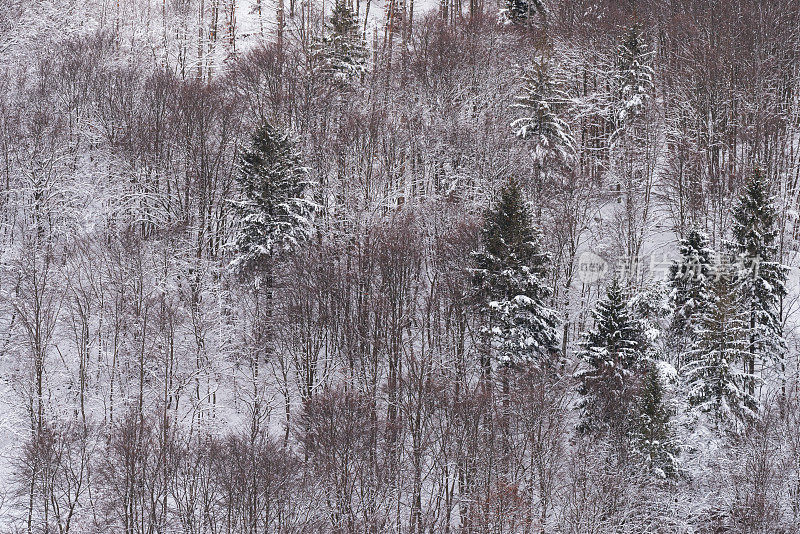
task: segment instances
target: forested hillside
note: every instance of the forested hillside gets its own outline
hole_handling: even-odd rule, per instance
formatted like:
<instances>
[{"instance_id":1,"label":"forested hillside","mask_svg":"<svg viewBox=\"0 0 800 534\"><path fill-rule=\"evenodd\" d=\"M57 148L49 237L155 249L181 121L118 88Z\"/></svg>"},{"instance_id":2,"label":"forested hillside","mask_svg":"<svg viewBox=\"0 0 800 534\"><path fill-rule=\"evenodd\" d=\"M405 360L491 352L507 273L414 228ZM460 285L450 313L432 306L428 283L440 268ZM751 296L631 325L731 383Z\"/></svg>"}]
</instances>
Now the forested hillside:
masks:
<instances>
[{"instance_id":1,"label":"forested hillside","mask_svg":"<svg viewBox=\"0 0 800 534\"><path fill-rule=\"evenodd\" d=\"M394 533L800 533L800 260L800 4L795 0L469 0L160 0L0 0L0 533L117 534Z\"/></svg>"}]
</instances>

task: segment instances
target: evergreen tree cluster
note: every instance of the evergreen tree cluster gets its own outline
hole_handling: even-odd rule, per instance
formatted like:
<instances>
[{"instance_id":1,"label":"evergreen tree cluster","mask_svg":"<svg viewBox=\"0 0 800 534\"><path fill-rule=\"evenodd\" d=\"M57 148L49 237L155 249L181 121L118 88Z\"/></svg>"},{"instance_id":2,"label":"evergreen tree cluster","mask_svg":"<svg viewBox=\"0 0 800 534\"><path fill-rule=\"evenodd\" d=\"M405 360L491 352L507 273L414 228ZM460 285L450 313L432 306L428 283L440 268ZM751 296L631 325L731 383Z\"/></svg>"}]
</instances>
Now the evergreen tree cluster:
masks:
<instances>
[{"instance_id":1,"label":"evergreen tree cluster","mask_svg":"<svg viewBox=\"0 0 800 534\"><path fill-rule=\"evenodd\" d=\"M776 214L761 174L756 170L745 186L733 213L732 241L725 243L725 253L713 251L706 234L694 228L679 243L680 258L671 265L668 278L671 315L664 334L668 337L667 350L676 352L681 366L680 379L689 406L698 413L709 415L716 428L735 430L758 417L759 403L754 389L761 379L756 371L769 372L771 366L779 361L785 349L780 322L780 299L785 293L786 270L777 261L775 238ZM646 323L615 278L607 288L605 297L593 310L594 327L585 334L579 354L582 362L578 372L582 429L588 432L627 434L648 465L659 474L668 475L675 472L678 450L670 420L672 411L665 402L662 382L658 369L660 355L648 346L649 340L643 329Z\"/></svg>"},{"instance_id":2,"label":"evergreen tree cluster","mask_svg":"<svg viewBox=\"0 0 800 534\"><path fill-rule=\"evenodd\" d=\"M756 362L760 363L760 371L767 371L783 357L785 351L780 320L780 302L785 293L786 269L777 261L776 234L776 213L761 172L757 168L745 185L739 200L733 211L732 240L724 244L725 251L718 253L710 248L707 237L697 230L692 230L679 246L680 260L673 265L670 272L674 313L670 331L682 349L682 357L690 404L730 425L755 417L757 406L755 388L760 379L757 373Z\"/></svg>"},{"instance_id":3,"label":"evergreen tree cluster","mask_svg":"<svg viewBox=\"0 0 800 534\"><path fill-rule=\"evenodd\" d=\"M580 430L585 433L609 437L618 444L631 446L635 455L651 473L660 478L670 477L676 474L680 449L672 419L673 410L664 393L664 382L670 378L659 371L663 363L645 331L651 321L641 312L648 306L637 306L637 300L628 295L615 277L606 289L605 298L598 302L593 311L594 327L584 334L579 353L580 365L576 374L580 399L578 404L581 414Z\"/></svg>"},{"instance_id":4,"label":"evergreen tree cluster","mask_svg":"<svg viewBox=\"0 0 800 534\"><path fill-rule=\"evenodd\" d=\"M754 356L749 352L747 339L748 325L747 315L742 309L733 285L734 281L731 274L723 271L717 273L702 309L692 316L694 341L686 356L687 362L684 367L685 378L687 383L689 403L704 412L713 414L717 420L732 423L754 417L757 408L755 398L750 392L756 377L744 370L744 366Z\"/></svg>"},{"instance_id":5,"label":"evergreen tree cluster","mask_svg":"<svg viewBox=\"0 0 800 534\"><path fill-rule=\"evenodd\" d=\"M545 14L545 7L542 0L505 0L503 7L500 10L500 20L510 24L521 24L530 23L533 16L539 13Z\"/></svg>"},{"instance_id":6,"label":"evergreen tree cluster","mask_svg":"<svg viewBox=\"0 0 800 534\"><path fill-rule=\"evenodd\" d=\"M775 261L774 232L775 214L758 171L746 185L734 213L733 241L726 245L730 253L721 256L711 248L708 238L698 229L691 230L679 244L680 259L672 264L669 274L671 314L666 334L672 339L672 348L680 351L687 400L691 406L729 428L756 417L758 406L754 394L754 361L771 362L781 339L777 305L784 290L785 270ZM593 311L594 327L588 331L580 345L578 378L583 431L627 435L651 470L665 476L675 473L678 449L658 370L658 354L651 348L645 321L617 279L613 279ZM474 254L473 284L483 322L482 331L491 344L492 361L513 368L533 362L540 369L552 363L557 350L556 316L545 304L551 293L543 283L548 257L540 251L539 231L534 228L518 182L512 178L501 191L499 201L486 214L483 230L483 248Z\"/></svg>"}]
</instances>

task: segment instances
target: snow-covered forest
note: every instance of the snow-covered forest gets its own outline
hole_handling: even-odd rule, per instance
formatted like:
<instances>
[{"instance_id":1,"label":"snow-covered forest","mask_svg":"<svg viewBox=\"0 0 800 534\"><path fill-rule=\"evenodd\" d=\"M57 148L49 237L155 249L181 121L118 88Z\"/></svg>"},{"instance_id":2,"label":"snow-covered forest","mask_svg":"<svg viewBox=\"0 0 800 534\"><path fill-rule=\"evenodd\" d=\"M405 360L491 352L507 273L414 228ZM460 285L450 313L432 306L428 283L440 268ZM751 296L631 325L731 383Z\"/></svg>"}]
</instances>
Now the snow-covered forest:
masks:
<instances>
[{"instance_id":1,"label":"snow-covered forest","mask_svg":"<svg viewBox=\"0 0 800 534\"><path fill-rule=\"evenodd\" d=\"M800 5L796 0L468 0L53 0L0 0L0 534L509 533L795 533L800 531Z\"/></svg>"}]
</instances>

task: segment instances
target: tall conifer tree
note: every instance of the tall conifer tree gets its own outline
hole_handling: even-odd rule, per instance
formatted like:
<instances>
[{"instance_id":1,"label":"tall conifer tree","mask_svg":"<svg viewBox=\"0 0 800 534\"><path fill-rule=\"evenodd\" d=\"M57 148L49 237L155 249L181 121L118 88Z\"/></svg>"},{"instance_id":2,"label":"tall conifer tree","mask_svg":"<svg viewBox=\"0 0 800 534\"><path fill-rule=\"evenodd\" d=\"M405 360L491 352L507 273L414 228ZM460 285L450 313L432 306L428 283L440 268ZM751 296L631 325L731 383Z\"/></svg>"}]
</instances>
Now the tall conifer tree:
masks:
<instances>
[{"instance_id":1,"label":"tall conifer tree","mask_svg":"<svg viewBox=\"0 0 800 534\"><path fill-rule=\"evenodd\" d=\"M318 46L318 55L323 63L323 70L331 74L336 78L343 81L356 76L360 76L366 72L369 56L366 45L361 37L359 30L358 19L353 11L348 5L346 0L336 0L332 13L326 27L327 34Z\"/></svg>"},{"instance_id":2,"label":"tall conifer tree","mask_svg":"<svg viewBox=\"0 0 800 534\"><path fill-rule=\"evenodd\" d=\"M743 369L743 364L750 361L748 314L733 283L734 274L730 268L720 267L711 287L708 305L698 317L694 326L694 339L684 371L690 404L703 412L710 413L717 421L732 423L754 416L757 406L752 394L755 377Z\"/></svg>"},{"instance_id":3,"label":"tall conifer tree","mask_svg":"<svg viewBox=\"0 0 800 534\"><path fill-rule=\"evenodd\" d=\"M756 359L761 359L762 363L779 361L786 351L779 310L782 297L786 295L785 285L787 273L785 267L780 264L777 247L778 231L776 226L778 217L767 189L767 185L760 170L756 169L745 185L744 190L733 212L732 241L727 244L736 268L735 279L742 305L746 311L749 334L747 372L754 376Z\"/></svg>"},{"instance_id":4,"label":"tall conifer tree","mask_svg":"<svg viewBox=\"0 0 800 534\"><path fill-rule=\"evenodd\" d=\"M528 140L531 144L535 163L539 166L551 163L563 162L574 153L575 141L563 116L570 102L569 98L556 78L553 65L545 59L541 59L524 73L522 91L516 98L514 107L523 110L524 116L517 119L511 125L517 137Z\"/></svg>"},{"instance_id":5,"label":"tall conifer tree","mask_svg":"<svg viewBox=\"0 0 800 534\"><path fill-rule=\"evenodd\" d=\"M486 213L482 235L483 249L474 254L476 266L472 280L478 297L480 313L485 317L484 334L490 338L495 359L505 365L515 365L528 362L547 363L558 346L555 312L545 305L550 293L543 280L549 258L540 248L540 232L532 224L530 214L517 181L513 178L502 188L498 203Z\"/></svg>"},{"instance_id":6,"label":"tall conifer tree","mask_svg":"<svg viewBox=\"0 0 800 534\"><path fill-rule=\"evenodd\" d=\"M714 276L714 267L715 256L714 251L710 248L707 236L698 229L692 229L685 238L680 240L679 245L680 259L670 266L669 283L671 288L670 299L674 311L670 329L675 341L680 345L692 334L691 325L696 316L703 311L710 298L709 287Z\"/></svg>"},{"instance_id":7,"label":"tall conifer tree","mask_svg":"<svg viewBox=\"0 0 800 534\"><path fill-rule=\"evenodd\" d=\"M290 250L309 237L312 227L312 218L316 205L311 199L311 184L307 178L307 169L303 166L299 155L289 136L268 124L264 124L254 134L250 147L242 154L237 179L242 195L241 199L234 201L237 229L233 243L236 255L233 264L240 269L246 269L264 262L278 252Z\"/></svg>"},{"instance_id":8,"label":"tall conifer tree","mask_svg":"<svg viewBox=\"0 0 800 534\"><path fill-rule=\"evenodd\" d=\"M617 101L616 120L619 128L629 122L642 112L651 96L653 87L654 71L652 67L652 60L653 52L649 50L643 35L641 31L637 25L632 25L618 47L617 53L616 96Z\"/></svg>"},{"instance_id":9,"label":"tall conifer tree","mask_svg":"<svg viewBox=\"0 0 800 534\"><path fill-rule=\"evenodd\" d=\"M645 377L637 405L638 418L634 427L633 435L636 448L642 456L647 467L658 476L667 477L674 475L677 467L678 446L670 424L671 414L664 400L663 385L656 365L650 365Z\"/></svg>"},{"instance_id":10,"label":"tall conifer tree","mask_svg":"<svg viewBox=\"0 0 800 534\"><path fill-rule=\"evenodd\" d=\"M616 277L606 290L606 297L598 303L593 311L595 327L585 335L580 356L583 361L582 367L577 374L580 382L581 404L584 429L606 429L610 427L621 427L627 419L627 413L633 399L637 372L642 365L644 337L639 324L630 311L622 289Z\"/></svg>"}]
</instances>

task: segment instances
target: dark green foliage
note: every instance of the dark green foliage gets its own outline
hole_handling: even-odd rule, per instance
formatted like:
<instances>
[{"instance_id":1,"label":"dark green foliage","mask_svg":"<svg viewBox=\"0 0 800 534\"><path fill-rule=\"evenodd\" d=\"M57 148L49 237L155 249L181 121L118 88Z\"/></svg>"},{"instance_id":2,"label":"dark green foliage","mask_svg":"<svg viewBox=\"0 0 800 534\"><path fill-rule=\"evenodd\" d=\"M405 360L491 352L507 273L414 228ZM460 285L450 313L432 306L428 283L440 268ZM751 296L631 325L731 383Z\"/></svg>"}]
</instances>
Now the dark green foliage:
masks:
<instances>
[{"instance_id":1,"label":"dark green foliage","mask_svg":"<svg viewBox=\"0 0 800 534\"><path fill-rule=\"evenodd\" d=\"M366 72L368 57L366 46L359 33L358 20L353 11L347 4L345 0L337 0L327 25L327 34L318 46L318 57L323 61L323 70L331 74L336 78L342 81L355 76L359 76Z\"/></svg>"},{"instance_id":2,"label":"dark green foliage","mask_svg":"<svg viewBox=\"0 0 800 534\"><path fill-rule=\"evenodd\" d=\"M482 235L484 250L474 254L476 264L473 280L480 311L487 321L482 332L491 338L496 358L505 364L515 364L543 359L555 351L557 346L556 319L554 312L545 306L545 302L551 293L543 282L549 257L540 251L540 232L532 226L530 214L516 180L511 179L501 191L500 199L496 206L487 212Z\"/></svg>"},{"instance_id":3,"label":"dark green foliage","mask_svg":"<svg viewBox=\"0 0 800 534\"><path fill-rule=\"evenodd\" d=\"M737 205L734 210L732 227L733 241L727 245L737 270L735 277L743 308L747 309L750 333L750 353L749 372L753 375L755 358L776 361L785 352L779 308L781 298L786 295L785 283L787 274L786 268L779 263L777 244L777 213L768 194L767 186L760 171L756 169L753 175L747 182Z\"/></svg>"},{"instance_id":4,"label":"dark green foliage","mask_svg":"<svg viewBox=\"0 0 800 534\"><path fill-rule=\"evenodd\" d=\"M690 405L712 415L719 421L731 423L752 417L757 407L752 391L755 377L742 369L750 359L748 336L749 331L747 313L743 310L729 269L720 268L710 288L710 297L706 309L698 316L694 330L694 339L684 371L688 388L688 398Z\"/></svg>"},{"instance_id":5,"label":"dark green foliage","mask_svg":"<svg viewBox=\"0 0 800 534\"><path fill-rule=\"evenodd\" d=\"M714 276L714 251L710 248L707 237L700 230L692 229L685 239L681 239L679 243L679 251L681 258L670 266L669 282L672 290L670 296L671 303L674 309L670 330L678 344L685 342L686 337L691 335L691 325L697 314L702 312L709 299L709 286Z\"/></svg>"},{"instance_id":6,"label":"dark green foliage","mask_svg":"<svg viewBox=\"0 0 800 534\"><path fill-rule=\"evenodd\" d=\"M580 381L581 404L584 429L601 429L622 426L631 401L644 347L643 336L639 322L633 317L618 281L614 279L607 289L606 298L598 303L593 313L595 321L595 327L585 335L580 356L583 361L583 368L576 374Z\"/></svg>"},{"instance_id":7,"label":"dark green foliage","mask_svg":"<svg viewBox=\"0 0 800 534\"><path fill-rule=\"evenodd\" d=\"M563 91L561 83L553 76L554 65L544 59L533 64L524 74L524 85L520 94L516 97L514 107L522 109L526 115L517 119L510 125L519 138L528 140L532 145L532 153L535 164L540 165L566 161L574 152L575 141L566 122L562 118L570 102L569 96Z\"/></svg>"},{"instance_id":8,"label":"dark green foliage","mask_svg":"<svg viewBox=\"0 0 800 534\"><path fill-rule=\"evenodd\" d=\"M617 61L617 101L616 120L620 126L629 121L642 112L647 104L653 87L654 70L652 66L652 57L653 53L649 51L643 35L638 26L632 25L629 29L618 48Z\"/></svg>"},{"instance_id":9,"label":"dark green foliage","mask_svg":"<svg viewBox=\"0 0 800 534\"><path fill-rule=\"evenodd\" d=\"M504 6L500 11L501 19L507 22L520 24L528 22L532 15L545 12L542 0L505 0Z\"/></svg>"},{"instance_id":10,"label":"dark green foliage","mask_svg":"<svg viewBox=\"0 0 800 534\"><path fill-rule=\"evenodd\" d=\"M670 424L671 412L665 404L663 388L657 367L651 364L645 376L639 397L637 409L638 418L635 425L634 434L636 448L642 456L648 469L660 476L669 477L676 473L678 449Z\"/></svg>"},{"instance_id":11,"label":"dark green foliage","mask_svg":"<svg viewBox=\"0 0 800 534\"><path fill-rule=\"evenodd\" d=\"M234 241L236 256L234 263L238 268L243 269L263 261L279 251L289 250L307 238L311 230L311 218L316 205L310 199L310 184L306 177L307 171L302 165L300 158L287 134L280 132L267 123L254 134L251 146L242 154L237 179L243 199L234 202L238 228Z\"/></svg>"}]
</instances>

